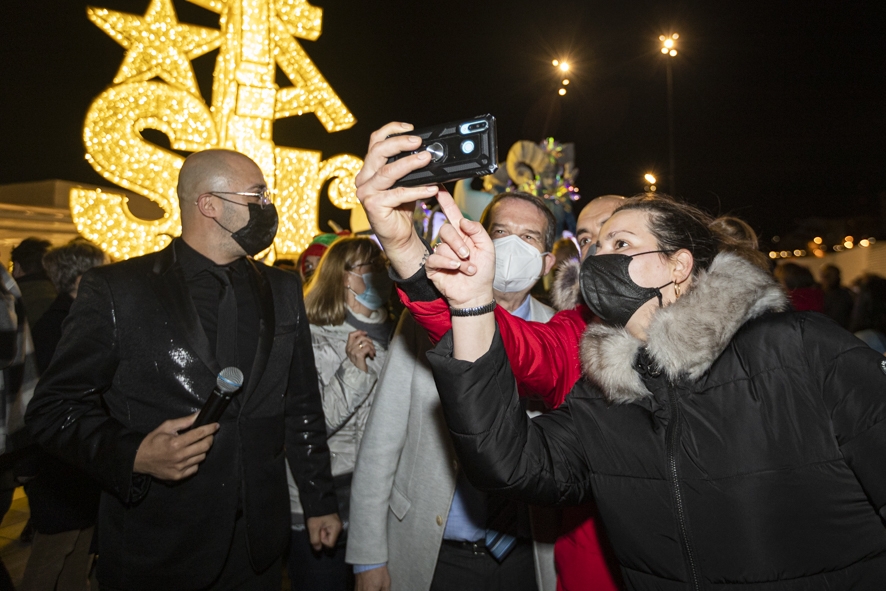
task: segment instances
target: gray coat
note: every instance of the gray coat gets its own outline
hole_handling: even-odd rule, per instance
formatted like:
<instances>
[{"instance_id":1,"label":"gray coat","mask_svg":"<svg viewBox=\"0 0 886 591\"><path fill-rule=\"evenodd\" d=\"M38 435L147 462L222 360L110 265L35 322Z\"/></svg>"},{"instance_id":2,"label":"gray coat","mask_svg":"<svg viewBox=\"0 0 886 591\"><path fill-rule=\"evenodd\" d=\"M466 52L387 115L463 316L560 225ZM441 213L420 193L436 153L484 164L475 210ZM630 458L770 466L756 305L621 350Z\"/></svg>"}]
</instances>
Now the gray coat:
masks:
<instances>
[{"instance_id":1,"label":"gray coat","mask_svg":"<svg viewBox=\"0 0 886 591\"><path fill-rule=\"evenodd\" d=\"M310 326L313 349L327 430L327 442L330 451L332 475L337 476L353 472L357 454L372 402L373 390L384 363L386 351L378 341L373 341L376 353L374 358L366 358L368 371L364 372L353 364L346 354L348 335L358 329L344 321L342 325ZM288 470L291 512L299 516L303 513L298 490L292 473Z\"/></svg>"},{"instance_id":2,"label":"gray coat","mask_svg":"<svg viewBox=\"0 0 886 591\"><path fill-rule=\"evenodd\" d=\"M425 591L430 588L456 483L458 464L444 419L434 380L425 353L433 347L425 331L407 311L401 320L389 349L387 363L379 379L359 454L352 484L350 526L346 558L350 564L372 564L387 563L393 591ZM556 583L553 561L553 544L536 544L536 571L541 591L553 591ZM554 310L532 299L530 320L545 322L554 314Z\"/></svg>"}]
</instances>

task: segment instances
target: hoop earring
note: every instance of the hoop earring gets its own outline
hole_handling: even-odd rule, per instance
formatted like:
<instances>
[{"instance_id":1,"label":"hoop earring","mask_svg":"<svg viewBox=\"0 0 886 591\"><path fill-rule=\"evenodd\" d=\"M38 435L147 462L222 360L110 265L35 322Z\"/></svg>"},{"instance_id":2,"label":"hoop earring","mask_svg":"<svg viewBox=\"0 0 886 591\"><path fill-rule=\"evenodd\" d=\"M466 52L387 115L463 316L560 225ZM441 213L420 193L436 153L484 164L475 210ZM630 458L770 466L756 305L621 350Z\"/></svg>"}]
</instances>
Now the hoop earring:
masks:
<instances>
[{"instance_id":1,"label":"hoop earring","mask_svg":"<svg viewBox=\"0 0 886 591\"><path fill-rule=\"evenodd\" d=\"M680 288L680 284L675 282L674 285L674 289L676 297L677 298L679 298L681 294Z\"/></svg>"}]
</instances>

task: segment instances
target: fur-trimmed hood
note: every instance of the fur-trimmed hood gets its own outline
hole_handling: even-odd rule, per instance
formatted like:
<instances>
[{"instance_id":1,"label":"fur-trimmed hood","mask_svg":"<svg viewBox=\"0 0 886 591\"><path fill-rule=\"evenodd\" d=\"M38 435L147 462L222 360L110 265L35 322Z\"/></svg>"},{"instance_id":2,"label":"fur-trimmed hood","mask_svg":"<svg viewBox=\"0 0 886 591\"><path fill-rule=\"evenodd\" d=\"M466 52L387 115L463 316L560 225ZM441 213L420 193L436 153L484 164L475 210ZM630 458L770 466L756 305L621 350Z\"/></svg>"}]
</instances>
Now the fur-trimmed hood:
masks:
<instances>
[{"instance_id":1,"label":"fur-trimmed hood","mask_svg":"<svg viewBox=\"0 0 886 591\"><path fill-rule=\"evenodd\" d=\"M583 303L579 285L580 263L579 259L575 258L570 258L560 263L556 277L551 288L551 300L555 310L560 311L575 308L578 304Z\"/></svg>"},{"instance_id":2,"label":"fur-trimmed hood","mask_svg":"<svg viewBox=\"0 0 886 591\"><path fill-rule=\"evenodd\" d=\"M782 289L768 273L736 254L722 252L714 260L708 270L700 273L694 280L691 289L676 301L655 313L647 331L648 340L645 344L650 359L670 378L686 377L691 380L700 378L721 354L740 327L748 321L770 311L785 311L789 306L787 297ZM634 369L634 359L644 343L632 336L623 328L616 328L600 324L590 324L582 337L581 358L583 375L602 388L605 397L612 403L632 402L651 395Z\"/></svg>"}]
</instances>

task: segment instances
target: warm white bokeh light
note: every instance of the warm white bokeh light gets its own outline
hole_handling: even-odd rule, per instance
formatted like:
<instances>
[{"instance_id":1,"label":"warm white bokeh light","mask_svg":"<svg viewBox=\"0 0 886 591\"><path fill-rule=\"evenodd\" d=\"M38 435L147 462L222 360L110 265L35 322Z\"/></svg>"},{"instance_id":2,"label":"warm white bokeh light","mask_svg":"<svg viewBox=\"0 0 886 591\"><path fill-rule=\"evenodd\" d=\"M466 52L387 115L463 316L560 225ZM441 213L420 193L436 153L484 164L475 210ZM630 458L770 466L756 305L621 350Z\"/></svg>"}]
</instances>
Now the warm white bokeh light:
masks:
<instances>
[{"instance_id":1,"label":"warm white bokeh light","mask_svg":"<svg viewBox=\"0 0 886 591\"><path fill-rule=\"evenodd\" d=\"M679 35L675 33L669 36L662 35L658 38L662 41L661 53L672 57L677 56L676 41L679 37Z\"/></svg>"}]
</instances>

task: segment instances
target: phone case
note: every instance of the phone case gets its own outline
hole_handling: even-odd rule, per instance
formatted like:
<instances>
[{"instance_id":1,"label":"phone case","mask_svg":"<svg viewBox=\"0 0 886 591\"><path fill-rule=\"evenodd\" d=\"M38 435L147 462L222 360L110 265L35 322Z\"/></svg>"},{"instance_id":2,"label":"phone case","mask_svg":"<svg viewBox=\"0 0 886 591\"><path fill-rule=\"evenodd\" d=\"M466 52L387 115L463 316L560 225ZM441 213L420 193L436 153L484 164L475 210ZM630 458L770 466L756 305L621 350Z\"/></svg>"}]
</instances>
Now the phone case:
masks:
<instances>
[{"instance_id":1,"label":"phone case","mask_svg":"<svg viewBox=\"0 0 886 591\"><path fill-rule=\"evenodd\" d=\"M387 162L392 162L409 155L424 150L431 152L433 160L426 166L414 171L397 181L392 187L425 185L441 183L490 174L498 169L497 138L495 117L487 114L467 119L433 126L396 135L415 135L422 138L422 146L414 151L404 152L390 158Z\"/></svg>"}]
</instances>

